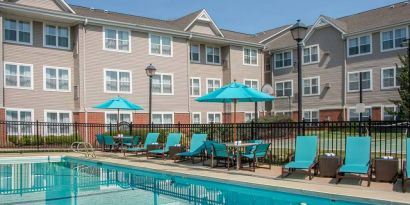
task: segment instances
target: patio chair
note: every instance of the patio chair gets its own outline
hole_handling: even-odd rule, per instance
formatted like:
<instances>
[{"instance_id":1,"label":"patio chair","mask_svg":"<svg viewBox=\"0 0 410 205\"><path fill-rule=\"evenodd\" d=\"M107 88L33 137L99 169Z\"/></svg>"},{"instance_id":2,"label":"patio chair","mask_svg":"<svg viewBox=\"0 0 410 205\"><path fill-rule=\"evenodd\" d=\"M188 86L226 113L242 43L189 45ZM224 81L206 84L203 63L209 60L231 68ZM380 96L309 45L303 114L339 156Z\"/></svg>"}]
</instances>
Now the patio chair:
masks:
<instances>
[{"instance_id":1,"label":"patio chair","mask_svg":"<svg viewBox=\"0 0 410 205\"><path fill-rule=\"evenodd\" d=\"M215 159L217 163L216 166L218 167L221 160L224 160L225 163L224 163L228 170L229 172L231 161L233 166L235 158L235 157L233 153L229 152L229 150L227 146L225 144L217 143L213 142L215 143L212 143L212 156L211 161L212 159L211 166L212 167L214 167L214 161Z\"/></svg>"},{"instance_id":2,"label":"patio chair","mask_svg":"<svg viewBox=\"0 0 410 205\"><path fill-rule=\"evenodd\" d=\"M167 155L171 146L174 146L180 144L181 139L182 135L181 133L169 133L167 139L165 146L163 149L152 150L147 152L147 159L151 154L152 156L161 155L163 160L165 159L165 155Z\"/></svg>"},{"instance_id":3,"label":"patio chair","mask_svg":"<svg viewBox=\"0 0 410 205\"><path fill-rule=\"evenodd\" d=\"M253 167L253 170L251 171L255 172L255 170L259 161L259 159L261 159L266 162L266 158L268 154L269 148L271 144L269 143L265 144L258 144L255 149L251 150L251 153L247 154L246 153L240 156L243 158L248 160L249 162L249 167ZM271 163L272 159L271 155L269 155L269 169L271 169ZM252 162L254 163L251 163Z\"/></svg>"},{"instance_id":4,"label":"patio chair","mask_svg":"<svg viewBox=\"0 0 410 205\"><path fill-rule=\"evenodd\" d=\"M367 186L370 186L372 174L371 165L371 136L348 136L346 142L345 155L344 164L338 168L336 175L336 183L339 183L342 178L352 177L367 180L368 182ZM360 176L348 176L345 174L357 174ZM359 175L367 175L367 177L362 177Z\"/></svg>"},{"instance_id":5,"label":"patio chair","mask_svg":"<svg viewBox=\"0 0 410 205\"><path fill-rule=\"evenodd\" d=\"M190 151L179 153L176 155L182 158L188 158L188 157L192 159L192 163L194 164L194 157L198 157L199 156L202 160L203 153L205 148L204 143L205 142L207 138L207 134L193 134L190 145L189 150Z\"/></svg>"},{"instance_id":6,"label":"patio chair","mask_svg":"<svg viewBox=\"0 0 410 205\"><path fill-rule=\"evenodd\" d=\"M110 151L113 148L117 147L118 149L119 144L116 142L115 141L113 136L108 135L104 135L104 142L105 146L110 146Z\"/></svg>"},{"instance_id":7,"label":"patio chair","mask_svg":"<svg viewBox=\"0 0 410 205\"><path fill-rule=\"evenodd\" d=\"M252 154L255 149L256 149L256 144L255 146L251 146L245 147L245 154ZM247 142L251 143L262 144L263 142L263 140L250 140Z\"/></svg>"},{"instance_id":8,"label":"patio chair","mask_svg":"<svg viewBox=\"0 0 410 205\"><path fill-rule=\"evenodd\" d=\"M104 135L102 134L97 134L96 137L96 141L99 143L97 144L101 146L101 148L102 152L105 148L104 139Z\"/></svg>"},{"instance_id":9,"label":"patio chair","mask_svg":"<svg viewBox=\"0 0 410 205\"><path fill-rule=\"evenodd\" d=\"M143 147L128 147L126 151L135 152L137 154L141 152L147 152L148 145L155 143L156 143L159 136L159 133L148 133L144 143Z\"/></svg>"},{"instance_id":10,"label":"patio chair","mask_svg":"<svg viewBox=\"0 0 410 205\"><path fill-rule=\"evenodd\" d=\"M307 173L309 176L309 180L313 179L312 171L316 167L317 163L318 136L297 136L296 141L296 147L294 155L294 160L292 160L293 156L292 154L289 158L290 162L282 166L282 177L285 177L292 173L297 171ZM288 175L284 176L285 172Z\"/></svg>"},{"instance_id":11,"label":"patio chair","mask_svg":"<svg viewBox=\"0 0 410 205\"><path fill-rule=\"evenodd\" d=\"M204 158L202 162L203 162L203 165L205 165L205 161L208 159L211 159L212 155L212 144L215 142L211 140L208 140L204 142L205 149Z\"/></svg>"},{"instance_id":12,"label":"patio chair","mask_svg":"<svg viewBox=\"0 0 410 205\"><path fill-rule=\"evenodd\" d=\"M138 145L140 141L140 137L138 136L124 136L123 138L123 142L122 144L128 147L130 147L137 146Z\"/></svg>"},{"instance_id":13,"label":"patio chair","mask_svg":"<svg viewBox=\"0 0 410 205\"><path fill-rule=\"evenodd\" d=\"M410 164L409 166L410 158L410 140L408 137L406 140L406 160L403 160L403 172L402 191L405 192L406 192L407 188L410 178L409 179L410 173Z\"/></svg>"}]
</instances>

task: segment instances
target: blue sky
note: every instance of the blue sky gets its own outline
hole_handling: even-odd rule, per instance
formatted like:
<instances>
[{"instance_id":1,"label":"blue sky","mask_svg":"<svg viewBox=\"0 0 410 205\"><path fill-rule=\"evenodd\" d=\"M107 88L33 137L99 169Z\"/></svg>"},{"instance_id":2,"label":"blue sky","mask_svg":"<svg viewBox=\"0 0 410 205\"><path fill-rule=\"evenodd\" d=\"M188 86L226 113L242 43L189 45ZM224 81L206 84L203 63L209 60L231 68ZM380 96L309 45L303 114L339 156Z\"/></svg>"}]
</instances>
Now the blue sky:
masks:
<instances>
[{"instance_id":1,"label":"blue sky","mask_svg":"<svg viewBox=\"0 0 410 205\"><path fill-rule=\"evenodd\" d=\"M403 0L66 0L68 3L78 5L97 8L112 11L160 19L174 19L200 9L205 8L219 27L230 30L247 33L254 33L280 26L293 23L300 18L306 25L313 24L317 17L321 14L327 15L333 17L340 17L399 2Z\"/></svg>"}]
</instances>

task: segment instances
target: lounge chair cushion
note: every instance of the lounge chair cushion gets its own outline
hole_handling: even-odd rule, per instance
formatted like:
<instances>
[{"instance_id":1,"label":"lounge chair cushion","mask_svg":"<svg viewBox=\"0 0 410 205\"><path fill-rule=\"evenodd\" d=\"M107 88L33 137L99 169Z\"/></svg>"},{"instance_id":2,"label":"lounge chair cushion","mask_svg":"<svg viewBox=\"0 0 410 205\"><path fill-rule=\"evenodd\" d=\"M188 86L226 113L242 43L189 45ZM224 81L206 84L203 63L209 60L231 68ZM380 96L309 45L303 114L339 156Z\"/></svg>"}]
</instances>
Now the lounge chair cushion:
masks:
<instances>
[{"instance_id":1,"label":"lounge chair cushion","mask_svg":"<svg viewBox=\"0 0 410 205\"><path fill-rule=\"evenodd\" d=\"M308 169L313 163L310 161L292 161L294 162L290 162L283 167L288 168L304 169Z\"/></svg>"},{"instance_id":2,"label":"lounge chair cushion","mask_svg":"<svg viewBox=\"0 0 410 205\"><path fill-rule=\"evenodd\" d=\"M152 150L148 152L150 153L157 154L161 154L169 152L168 151L161 149L156 149L158 150Z\"/></svg>"},{"instance_id":3,"label":"lounge chair cushion","mask_svg":"<svg viewBox=\"0 0 410 205\"><path fill-rule=\"evenodd\" d=\"M367 174L369 167L370 166L364 165L366 166L362 165L357 165L351 164L349 165L344 165L340 168L339 172L348 173L352 173Z\"/></svg>"},{"instance_id":4,"label":"lounge chair cushion","mask_svg":"<svg viewBox=\"0 0 410 205\"><path fill-rule=\"evenodd\" d=\"M139 152L146 151L146 149L144 148L138 148L134 147L136 148L133 147L132 148L128 148L127 151L134 151Z\"/></svg>"},{"instance_id":5,"label":"lounge chair cushion","mask_svg":"<svg viewBox=\"0 0 410 205\"><path fill-rule=\"evenodd\" d=\"M200 152L180 152L182 153L178 153L177 156L191 157L196 156L202 153Z\"/></svg>"},{"instance_id":6,"label":"lounge chair cushion","mask_svg":"<svg viewBox=\"0 0 410 205\"><path fill-rule=\"evenodd\" d=\"M264 157L265 157L266 153L262 152L259 152L255 154L256 156L257 158ZM253 159L254 155L254 154L243 154L242 157L246 158Z\"/></svg>"}]
</instances>

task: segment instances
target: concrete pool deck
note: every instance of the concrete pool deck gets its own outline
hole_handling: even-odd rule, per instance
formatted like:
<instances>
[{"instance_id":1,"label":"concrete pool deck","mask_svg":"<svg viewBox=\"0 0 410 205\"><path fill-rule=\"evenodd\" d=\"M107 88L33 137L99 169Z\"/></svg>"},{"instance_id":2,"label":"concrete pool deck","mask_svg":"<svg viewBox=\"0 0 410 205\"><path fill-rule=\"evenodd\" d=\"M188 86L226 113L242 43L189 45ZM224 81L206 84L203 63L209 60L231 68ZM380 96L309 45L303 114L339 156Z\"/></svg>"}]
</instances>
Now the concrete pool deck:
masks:
<instances>
[{"instance_id":1,"label":"concrete pool deck","mask_svg":"<svg viewBox=\"0 0 410 205\"><path fill-rule=\"evenodd\" d=\"M179 174L188 175L192 175L220 180L228 180L243 183L244 185L248 184L256 184L267 188L276 189L284 189L300 193L310 193L314 192L323 197L349 200L350 197L362 198L363 202L374 203L381 203L377 200L385 201L383 204L410 204L410 193L401 193L401 179L394 184L377 182L372 182L370 187L366 187L367 183L352 179L345 179L336 185L334 179L330 178L314 177L310 182L304 174L293 174L284 179L280 178L281 166L272 166L272 170L261 168L256 169L256 172L252 172L246 169L237 171L232 169L228 172L226 168L211 168L208 166L202 166L202 163L193 164L189 161L176 163L172 160L148 159L144 156L139 158L132 154L128 154L124 158L122 153L96 152L97 158L93 160L123 165L139 167ZM83 158L83 154L67 152L40 152L38 153L25 153L21 154L15 153L1 153L0 157L19 157L42 156L60 156L62 155Z\"/></svg>"}]
</instances>

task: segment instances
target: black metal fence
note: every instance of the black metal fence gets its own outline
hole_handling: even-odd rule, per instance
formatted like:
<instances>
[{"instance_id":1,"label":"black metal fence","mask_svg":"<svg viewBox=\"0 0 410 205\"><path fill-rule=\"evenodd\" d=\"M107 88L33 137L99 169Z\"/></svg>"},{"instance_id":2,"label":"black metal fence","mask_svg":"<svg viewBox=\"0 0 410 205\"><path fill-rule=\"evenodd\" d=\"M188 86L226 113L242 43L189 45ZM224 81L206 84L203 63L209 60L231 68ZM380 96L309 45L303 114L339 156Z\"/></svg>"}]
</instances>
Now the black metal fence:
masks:
<instances>
[{"instance_id":1,"label":"black metal fence","mask_svg":"<svg viewBox=\"0 0 410 205\"><path fill-rule=\"evenodd\" d=\"M402 160L405 156L405 141L408 136L407 132L410 127L408 122L388 121L369 121L363 122L341 121L333 122L300 122L256 123L241 123L237 125L238 140L245 141L258 139L273 144L270 149L274 163L280 164L286 162L290 153L294 151L296 135L319 135L319 154L334 153L342 156L344 153L346 137L367 135L372 137L372 157L392 156ZM120 133L127 135L140 136L144 139L148 132L160 132L159 142L164 142L168 133L179 132L183 134L182 142L183 146L189 146L191 136L195 133L208 133L208 139L220 142L228 142L233 141L234 124L142 124L122 123L117 126L116 124L68 123L24 122L1 121L0 126L0 152L46 151L51 150L68 151L72 142L81 141L90 142L95 147L100 147L95 138L96 134L116 135Z\"/></svg>"}]
</instances>

